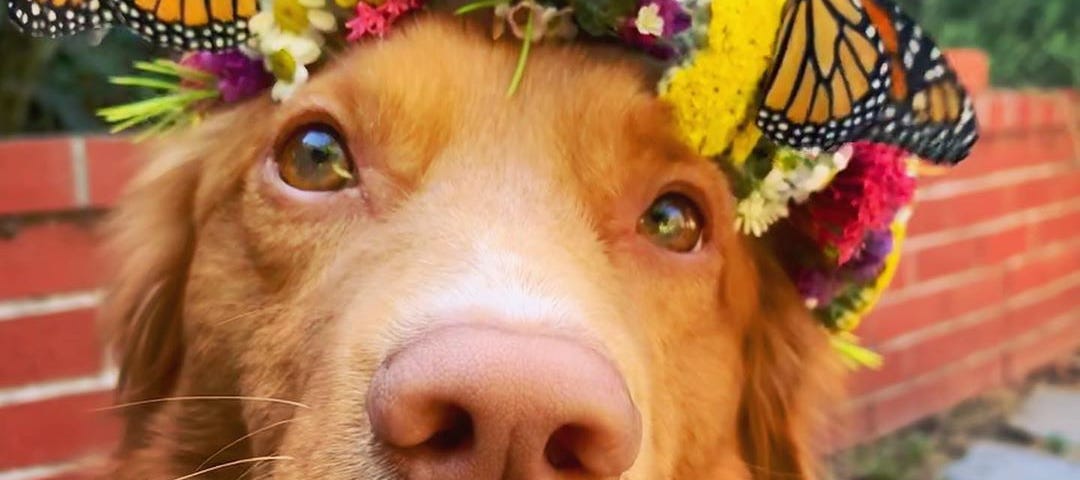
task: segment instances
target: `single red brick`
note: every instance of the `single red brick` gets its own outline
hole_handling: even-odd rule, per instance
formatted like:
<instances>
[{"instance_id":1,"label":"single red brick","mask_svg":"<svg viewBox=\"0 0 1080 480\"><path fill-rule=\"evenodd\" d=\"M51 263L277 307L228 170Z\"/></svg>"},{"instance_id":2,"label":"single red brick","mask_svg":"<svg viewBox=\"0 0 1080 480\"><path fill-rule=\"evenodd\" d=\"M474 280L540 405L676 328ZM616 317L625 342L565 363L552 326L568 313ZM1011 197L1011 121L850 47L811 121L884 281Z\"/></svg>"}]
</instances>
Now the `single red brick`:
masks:
<instances>
[{"instance_id":1,"label":"single red brick","mask_svg":"<svg viewBox=\"0 0 1080 480\"><path fill-rule=\"evenodd\" d=\"M0 142L0 180L0 214L5 214L68 209L74 206L74 184L71 167L70 153L71 149L69 140L65 138L55 139L32 139L10 140Z\"/></svg>"},{"instance_id":2,"label":"single red brick","mask_svg":"<svg viewBox=\"0 0 1080 480\"><path fill-rule=\"evenodd\" d=\"M1006 295L1004 276L1001 272L988 272L977 280L966 284L962 287L946 291L946 307L944 312L944 319L948 319L953 317L985 308L1002 302Z\"/></svg>"},{"instance_id":3,"label":"single red brick","mask_svg":"<svg viewBox=\"0 0 1080 480\"><path fill-rule=\"evenodd\" d=\"M1027 305L1012 308L1008 313L1007 334L1013 339L1036 330L1059 317L1080 307L1080 285L1074 285L1048 297Z\"/></svg>"},{"instance_id":4,"label":"single red brick","mask_svg":"<svg viewBox=\"0 0 1080 480\"><path fill-rule=\"evenodd\" d=\"M137 155L137 147L128 138L106 137L92 137L86 139L86 150L88 163L90 200L92 205L102 207L112 206L123 191L128 182L134 175L138 168L143 165L142 159Z\"/></svg>"},{"instance_id":5,"label":"single red brick","mask_svg":"<svg viewBox=\"0 0 1080 480\"><path fill-rule=\"evenodd\" d=\"M998 91L988 91L978 97L976 103L976 114L979 120L980 133L985 137L993 135L1005 130L1005 120L1006 98Z\"/></svg>"},{"instance_id":6,"label":"single red brick","mask_svg":"<svg viewBox=\"0 0 1080 480\"><path fill-rule=\"evenodd\" d=\"M22 297L95 288L100 282L99 258L96 248L97 239L91 227L67 223L50 223L28 227L21 230L11 239L0 239L0 272L4 272L0 277L0 299Z\"/></svg>"},{"instance_id":7,"label":"single red brick","mask_svg":"<svg viewBox=\"0 0 1080 480\"><path fill-rule=\"evenodd\" d=\"M910 235L914 237L921 234L948 230L969 225L979 220L990 218L1009 212L1013 203L1012 190L1006 189L985 190L948 198L936 199L917 203L915 213L912 218L909 228Z\"/></svg>"},{"instance_id":8,"label":"single red brick","mask_svg":"<svg viewBox=\"0 0 1080 480\"><path fill-rule=\"evenodd\" d=\"M1042 129L1068 127L1064 110L1067 109L1067 99L1061 95L1057 94L1046 94L1037 97L1037 101L1034 107L1032 127Z\"/></svg>"},{"instance_id":9,"label":"single red brick","mask_svg":"<svg viewBox=\"0 0 1080 480\"><path fill-rule=\"evenodd\" d=\"M1080 212L1075 213L1055 218L1039 224L1034 224L1029 227L1033 233L1032 238L1034 244L1047 244L1061 242L1066 242L1080 238ZM1077 198L1080 198L1080 194L1077 194Z\"/></svg>"},{"instance_id":10,"label":"single red brick","mask_svg":"<svg viewBox=\"0 0 1080 480\"><path fill-rule=\"evenodd\" d=\"M101 343L96 329L92 310L80 310L33 317L28 317L0 322L0 387L15 385L89 374L100 370L102 361Z\"/></svg>"},{"instance_id":11,"label":"single red brick","mask_svg":"<svg viewBox=\"0 0 1080 480\"><path fill-rule=\"evenodd\" d=\"M1006 273L1005 284L1008 292L1012 295L1050 283L1061 277L1080 271L1080 249L1056 251L1051 255L1031 259L1024 263L1010 267Z\"/></svg>"},{"instance_id":12,"label":"single red brick","mask_svg":"<svg viewBox=\"0 0 1080 480\"><path fill-rule=\"evenodd\" d=\"M1024 225L1017 227L991 234L980 238L979 242L983 260L988 264L999 264L1008 258L1022 253L1035 246L1029 233L1032 225Z\"/></svg>"},{"instance_id":13,"label":"single red brick","mask_svg":"<svg viewBox=\"0 0 1080 480\"><path fill-rule=\"evenodd\" d=\"M115 418L92 410L109 405L112 396L111 392L99 392L4 407L0 409L0 423L3 427L4 435L0 435L0 470L61 461L109 450L118 437L118 424Z\"/></svg>"},{"instance_id":14,"label":"single red brick","mask_svg":"<svg viewBox=\"0 0 1080 480\"><path fill-rule=\"evenodd\" d=\"M984 265L984 258L981 252L979 239L968 239L945 245L921 250L910 254L908 260L918 262L918 270L919 280L922 281L979 267Z\"/></svg>"},{"instance_id":15,"label":"single red brick","mask_svg":"<svg viewBox=\"0 0 1080 480\"><path fill-rule=\"evenodd\" d=\"M1028 182L1018 186L1016 196L1019 201L1016 206L1020 208L1027 208L1040 205L1052 204L1075 199L1077 194L1080 194L1080 167L1051 177Z\"/></svg>"}]
</instances>

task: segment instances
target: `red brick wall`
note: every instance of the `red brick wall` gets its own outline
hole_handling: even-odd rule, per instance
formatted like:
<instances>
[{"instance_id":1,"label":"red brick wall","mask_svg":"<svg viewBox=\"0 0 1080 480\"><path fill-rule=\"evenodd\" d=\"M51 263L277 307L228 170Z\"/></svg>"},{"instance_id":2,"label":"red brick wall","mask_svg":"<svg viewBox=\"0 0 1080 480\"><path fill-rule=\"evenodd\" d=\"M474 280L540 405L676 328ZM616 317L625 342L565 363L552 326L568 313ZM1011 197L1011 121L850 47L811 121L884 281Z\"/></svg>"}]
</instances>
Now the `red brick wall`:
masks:
<instances>
[{"instance_id":1,"label":"red brick wall","mask_svg":"<svg viewBox=\"0 0 1080 480\"><path fill-rule=\"evenodd\" d=\"M1062 357L1080 345L1080 124L1080 96L1075 92L1045 92L989 91L976 96L983 136L970 158L945 176L920 179L919 197L899 271L890 291L858 331L867 344L884 355L886 365L878 371L859 371L851 380L854 441L886 433L992 387L1014 383L1035 368Z\"/></svg>"},{"instance_id":2,"label":"red brick wall","mask_svg":"<svg viewBox=\"0 0 1080 480\"><path fill-rule=\"evenodd\" d=\"M858 372L852 380L852 441L880 435L994 386L1008 383L1080 346L1080 140L1077 113L1080 100L1075 94L992 91L977 95L984 137L971 158L947 176L923 180L905 259L893 289L860 332L868 344L886 355L882 370ZM109 368L93 325L93 309L98 300L100 265L95 254L94 219L111 204L137 163L125 141L98 138L53 138L0 141L0 480L58 479L85 470L84 462L94 462L117 436L116 426L93 409L108 404L115 372Z\"/></svg>"}]
</instances>

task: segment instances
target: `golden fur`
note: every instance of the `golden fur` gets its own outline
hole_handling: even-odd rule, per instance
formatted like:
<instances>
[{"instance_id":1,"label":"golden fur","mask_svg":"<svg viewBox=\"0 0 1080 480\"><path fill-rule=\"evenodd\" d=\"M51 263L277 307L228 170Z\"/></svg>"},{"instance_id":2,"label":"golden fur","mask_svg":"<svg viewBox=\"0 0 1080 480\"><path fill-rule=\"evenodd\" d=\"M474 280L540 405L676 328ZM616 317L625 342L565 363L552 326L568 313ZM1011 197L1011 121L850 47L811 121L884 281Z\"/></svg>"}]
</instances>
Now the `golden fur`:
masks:
<instances>
[{"instance_id":1,"label":"golden fur","mask_svg":"<svg viewBox=\"0 0 1080 480\"><path fill-rule=\"evenodd\" d=\"M111 239L119 265L103 314L113 334L122 368L119 402L208 395L271 398L300 402L308 408L262 400L175 400L124 408L126 431L106 479L174 479L204 468L254 457L289 457L215 470L199 479L396 479L369 430L363 404L366 386L381 358L444 314L512 318L522 330L557 324L599 344L622 373L644 421L644 443L636 463L623 479L817 479L811 424L834 372L825 338L774 261L732 230L733 200L720 170L679 142L669 111L653 94L655 79L639 61L596 47L542 47L535 49L519 93L508 99L504 93L517 53L510 44L493 44L484 33L452 20L419 19L380 43L352 49L281 106L257 100L214 116L190 132L164 141L115 214ZM356 158L362 193L300 198L284 194L265 169L274 145L295 127L313 121L336 123ZM660 193L680 190L700 203L707 216L706 244L700 252L679 255L659 248L634 231L639 216Z\"/></svg>"}]
</instances>

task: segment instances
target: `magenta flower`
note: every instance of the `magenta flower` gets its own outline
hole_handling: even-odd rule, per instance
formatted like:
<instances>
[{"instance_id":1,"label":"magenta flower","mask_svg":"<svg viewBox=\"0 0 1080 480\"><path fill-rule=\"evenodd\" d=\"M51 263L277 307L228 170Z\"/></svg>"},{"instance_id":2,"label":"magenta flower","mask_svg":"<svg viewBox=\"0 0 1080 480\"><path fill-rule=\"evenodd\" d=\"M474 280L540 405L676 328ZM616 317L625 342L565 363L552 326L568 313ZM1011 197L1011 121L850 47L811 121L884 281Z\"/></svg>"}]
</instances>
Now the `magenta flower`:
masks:
<instances>
[{"instance_id":1,"label":"magenta flower","mask_svg":"<svg viewBox=\"0 0 1080 480\"><path fill-rule=\"evenodd\" d=\"M670 40L675 36L691 27L692 20L689 14L677 0L639 0L638 7L634 16L626 19L619 32L620 37L630 45L662 59L670 59L675 52Z\"/></svg>"},{"instance_id":2,"label":"magenta flower","mask_svg":"<svg viewBox=\"0 0 1080 480\"><path fill-rule=\"evenodd\" d=\"M216 79L216 89L220 92L222 101L230 103L240 101L258 94L268 88L273 83L273 78L264 68L261 60L251 58L238 50L227 50L218 53L199 51L188 54L180 62L183 66L199 70L213 75Z\"/></svg>"},{"instance_id":3,"label":"magenta flower","mask_svg":"<svg viewBox=\"0 0 1080 480\"><path fill-rule=\"evenodd\" d=\"M853 143L854 152L848 167L839 173L825 190L811 195L807 203L794 211L792 217L796 224L822 247L835 253L837 265L848 263L870 231L886 229L900 208L910 202L915 191L915 181L906 171L905 159L908 154L900 148L888 145L865 142Z\"/></svg>"},{"instance_id":4,"label":"magenta flower","mask_svg":"<svg viewBox=\"0 0 1080 480\"><path fill-rule=\"evenodd\" d=\"M386 0L377 7L362 0L356 6L356 16L345 24L349 32L346 38L350 41L356 41L368 36L383 37L400 16L421 6L421 0Z\"/></svg>"}]
</instances>

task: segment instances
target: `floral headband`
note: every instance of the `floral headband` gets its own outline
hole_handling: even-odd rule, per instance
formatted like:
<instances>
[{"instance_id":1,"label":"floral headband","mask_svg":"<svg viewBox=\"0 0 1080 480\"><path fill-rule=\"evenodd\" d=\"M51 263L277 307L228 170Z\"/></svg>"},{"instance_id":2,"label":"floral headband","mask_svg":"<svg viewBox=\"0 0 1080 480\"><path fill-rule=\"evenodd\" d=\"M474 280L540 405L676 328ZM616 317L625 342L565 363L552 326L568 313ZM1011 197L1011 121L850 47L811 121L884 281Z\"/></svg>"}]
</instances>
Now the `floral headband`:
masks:
<instances>
[{"instance_id":1,"label":"floral headband","mask_svg":"<svg viewBox=\"0 0 1080 480\"><path fill-rule=\"evenodd\" d=\"M581 38L618 42L668 63L669 68L658 88L659 96L671 104L686 141L726 171L738 200L735 229L770 243L812 312L833 336L835 346L854 364L877 365L878 356L858 346L852 332L889 283L895 271L914 196L916 173L928 166L954 164L965 158L978 136L972 103L934 42L890 0L478 0L457 8L460 16L484 9L493 17L492 37L512 35L521 42L520 58L506 94L513 95L525 71L532 44ZM192 123L217 105L238 102L268 90L275 101L287 99L335 49L385 36L405 14L441 3L433 0L197 0L8 0L11 19L32 35L59 36L113 26L125 26L160 47L186 52L180 58L135 63L139 75L112 78L113 83L158 91L158 97L99 111L116 132L142 124L146 134Z\"/></svg>"}]
</instances>

